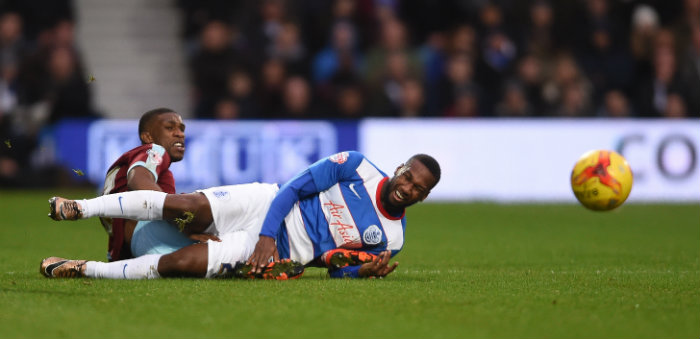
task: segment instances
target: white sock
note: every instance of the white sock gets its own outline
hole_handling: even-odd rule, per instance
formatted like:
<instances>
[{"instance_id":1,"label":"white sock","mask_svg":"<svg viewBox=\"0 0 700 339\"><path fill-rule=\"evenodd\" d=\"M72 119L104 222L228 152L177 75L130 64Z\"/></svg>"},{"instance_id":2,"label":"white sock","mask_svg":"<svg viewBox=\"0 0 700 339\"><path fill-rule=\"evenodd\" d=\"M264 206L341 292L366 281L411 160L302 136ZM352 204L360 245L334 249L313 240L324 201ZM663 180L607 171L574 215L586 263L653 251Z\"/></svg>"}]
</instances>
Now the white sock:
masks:
<instances>
[{"instance_id":1,"label":"white sock","mask_svg":"<svg viewBox=\"0 0 700 339\"><path fill-rule=\"evenodd\" d=\"M82 210L82 218L89 218L94 216L138 220L162 220L164 201L168 193L146 190L141 190L105 195L92 199L78 200Z\"/></svg>"},{"instance_id":2,"label":"white sock","mask_svg":"<svg viewBox=\"0 0 700 339\"><path fill-rule=\"evenodd\" d=\"M108 263L92 261L85 262L85 276L92 278L121 279L153 279L160 278L158 271L158 265L161 254L152 254L130 259L117 261Z\"/></svg>"}]
</instances>

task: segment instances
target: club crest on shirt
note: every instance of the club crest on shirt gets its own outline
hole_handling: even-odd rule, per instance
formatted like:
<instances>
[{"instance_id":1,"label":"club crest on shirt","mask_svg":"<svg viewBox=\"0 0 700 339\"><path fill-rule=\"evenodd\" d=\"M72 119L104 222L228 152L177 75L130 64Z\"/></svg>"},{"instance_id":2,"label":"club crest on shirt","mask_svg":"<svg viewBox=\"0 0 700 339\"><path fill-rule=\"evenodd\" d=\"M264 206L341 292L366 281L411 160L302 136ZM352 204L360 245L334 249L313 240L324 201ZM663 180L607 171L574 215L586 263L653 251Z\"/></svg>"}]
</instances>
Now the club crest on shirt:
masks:
<instances>
[{"instance_id":1,"label":"club crest on shirt","mask_svg":"<svg viewBox=\"0 0 700 339\"><path fill-rule=\"evenodd\" d=\"M162 156L152 149L150 149L147 151L148 155L148 162L156 165L157 166L161 164L163 159L162 160Z\"/></svg>"},{"instance_id":2,"label":"club crest on shirt","mask_svg":"<svg viewBox=\"0 0 700 339\"><path fill-rule=\"evenodd\" d=\"M366 244L371 245L375 245L380 243L382 239L382 232L380 228L376 225L370 225L363 233L363 240Z\"/></svg>"},{"instance_id":3,"label":"club crest on shirt","mask_svg":"<svg viewBox=\"0 0 700 339\"><path fill-rule=\"evenodd\" d=\"M341 152L333 155L329 156L329 160L332 162L340 164L343 164L347 160L349 155L348 152Z\"/></svg>"}]
</instances>

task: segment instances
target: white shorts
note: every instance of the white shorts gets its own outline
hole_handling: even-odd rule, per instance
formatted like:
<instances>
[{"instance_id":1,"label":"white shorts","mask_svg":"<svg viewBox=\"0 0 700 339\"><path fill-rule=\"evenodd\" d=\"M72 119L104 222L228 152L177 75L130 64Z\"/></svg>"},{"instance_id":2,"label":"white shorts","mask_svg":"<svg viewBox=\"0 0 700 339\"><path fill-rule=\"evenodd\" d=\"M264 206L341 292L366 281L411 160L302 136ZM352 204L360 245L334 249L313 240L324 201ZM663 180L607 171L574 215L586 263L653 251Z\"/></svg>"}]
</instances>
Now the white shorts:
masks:
<instances>
[{"instance_id":1,"label":"white shorts","mask_svg":"<svg viewBox=\"0 0 700 339\"><path fill-rule=\"evenodd\" d=\"M208 261L206 278L212 278L217 277L222 265L227 264L234 266L236 262L242 261L246 261L252 253L258 240L258 233L252 234L246 231L237 231L224 234L220 236L221 242L211 240L207 241L208 249Z\"/></svg>"},{"instance_id":2,"label":"white shorts","mask_svg":"<svg viewBox=\"0 0 700 339\"><path fill-rule=\"evenodd\" d=\"M217 276L222 264L234 264L239 261L245 261L252 253L258 240L262 225L270 205L279 188L276 184L251 183L247 184L216 187L202 190L197 190L206 196L210 204L214 222L204 232L219 236L221 242L208 240L208 262L206 278L211 278Z\"/></svg>"},{"instance_id":3,"label":"white shorts","mask_svg":"<svg viewBox=\"0 0 700 339\"><path fill-rule=\"evenodd\" d=\"M272 200L275 196L279 188L276 184L251 183L245 184L215 187L196 191L203 193L207 198L211 207L213 222L204 232L219 236L228 233L244 230L246 230L256 235L260 232L263 222Z\"/></svg>"}]
</instances>

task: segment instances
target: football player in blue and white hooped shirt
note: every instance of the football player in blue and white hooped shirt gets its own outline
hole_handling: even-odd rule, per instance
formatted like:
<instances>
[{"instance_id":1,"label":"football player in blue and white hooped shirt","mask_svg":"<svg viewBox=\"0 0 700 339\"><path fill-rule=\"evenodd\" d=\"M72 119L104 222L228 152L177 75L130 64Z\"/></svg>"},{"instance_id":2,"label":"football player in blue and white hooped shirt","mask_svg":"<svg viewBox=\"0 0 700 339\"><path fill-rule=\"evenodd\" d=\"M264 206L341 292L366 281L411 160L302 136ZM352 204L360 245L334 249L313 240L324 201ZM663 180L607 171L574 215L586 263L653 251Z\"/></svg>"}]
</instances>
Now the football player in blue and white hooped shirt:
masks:
<instances>
[{"instance_id":1,"label":"football player in blue and white hooped shirt","mask_svg":"<svg viewBox=\"0 0 700 339\"><path fill-rule=\"evenodd\" d=\"M377 254L389 250L392 257L403 248L406 222L405 208L426 198L439 179L439 167L433 158L426 155L416 155L396 169L396 174L391 180L359 152L342 152L317 162L282 187L272 202L262 227L259 240L248 262L263 263L278 250L280 258L290 258L305 264L310 263L325 252L336 248L355 249ZM359 266L352 266L331 272L331 276L360 276Z\"/></svg>"},{"instance_id":2,"label":"football player in blue and white hooped shirt","mask_svg":"<svg viewBox=\"0 0 700 339\"><path fill-rule=\"evenodd\" d=\"M167 255L154 254L127 260L108 263L89 261L69 261L65 264L80 266L79 276L122 279L157 278L163 276L181 276L216 277L226 265L246 260L254 266L253 271L263 270L271 258L290 258L306 265L320 265L320 257L327 251L339 248L369 252L380 256L372 262L331 271L332 277L382 277L392 272L397 265L388 265L390 257L399 252L404 244L405 208L425 199L440 179L440 167L436 160L426 154L417 154L396 168L394 175L391 179L361 154L357 152L342 152L316 162L280 188L275 184L256 183L216 187L187 194L169 194L151 191L135 191L76 201L79 211L78 218L99 217L118 217L140 220L188 220L183 232L206 233L217 236L222 240L190 245ZM57 203L58 209L68 203Z\"/></svg>"}]
</instances>

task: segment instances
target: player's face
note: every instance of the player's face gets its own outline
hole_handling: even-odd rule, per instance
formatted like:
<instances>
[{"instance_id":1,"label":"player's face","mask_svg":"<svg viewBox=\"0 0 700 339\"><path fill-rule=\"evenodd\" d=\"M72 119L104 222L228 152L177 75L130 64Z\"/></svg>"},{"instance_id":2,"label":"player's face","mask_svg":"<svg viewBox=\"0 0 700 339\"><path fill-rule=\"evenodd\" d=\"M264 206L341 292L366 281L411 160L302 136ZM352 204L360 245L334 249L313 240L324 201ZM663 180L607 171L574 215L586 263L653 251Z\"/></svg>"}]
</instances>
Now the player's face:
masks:
<instances>
[{"instance_id":1,"label":"player's face","mask_svg":"<svg viewBox=\"0 0 700 339\"><path fill-rule=\"evenodd\" d=\"M158 116L152 124L149 132L152 138L152 142L162 146L170 156L172 162L180 161L184 157L185 149L185 125L180 115L173 112L158 115Z\"/></svg>"},{"instance_id":2,"label":"player's face","mask_svg":"<svg viewBox=\"0 0 700 339\"><path fill-rule=\"evenodd\" d=\"M436 184L435 179L428 169L419 161L412 161L411 163L404 165L398 167L393 178L388 183L387 191L383 192L385 196L384 202L391 206L398 208L404 208L423 200L427 197L431 188Z\"/></svg>"}]
</instances>

